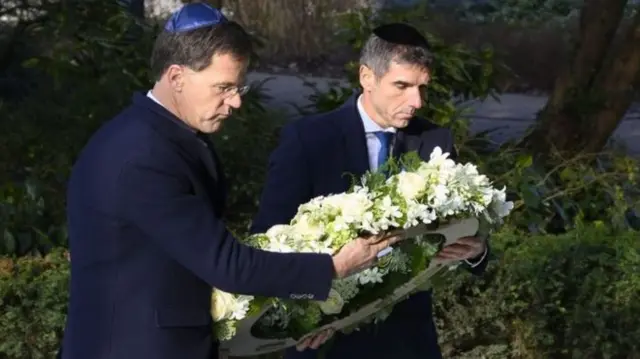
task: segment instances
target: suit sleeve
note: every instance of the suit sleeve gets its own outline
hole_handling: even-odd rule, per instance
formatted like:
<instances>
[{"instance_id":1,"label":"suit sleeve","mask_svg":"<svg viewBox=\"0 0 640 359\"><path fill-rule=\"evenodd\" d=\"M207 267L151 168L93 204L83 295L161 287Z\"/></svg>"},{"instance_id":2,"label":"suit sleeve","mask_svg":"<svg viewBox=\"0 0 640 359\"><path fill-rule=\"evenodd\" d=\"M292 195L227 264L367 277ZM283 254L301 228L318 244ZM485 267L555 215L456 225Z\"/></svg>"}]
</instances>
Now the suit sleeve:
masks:
<instances>
[{"instance_id":1,"label":"suit sleeve","mask_svg":"<svg viewBox=\"0 0 640 359\"><path fill-rule=\"evenodd\" d=\"M472 258L464 261L467 265L468 270L475 275L482 275L486 270L488 264L489 258L490 249L487 237L485 251L481 255L476 258ZM448 147L450 152L450 158L457 162L458 159L458 153L455 147L455 140L453 132L449 130L449 143Z\"/></svg>"},{"instance_id":2,"label":"suit sleeve","mask_svg":"<svg viewBox=\"0 0 640 359\"><path fill-rule=\"evenodd\" d=\"M293 125L287 125L282 130L278 146L270 156L267 176L261 197L259 209L253 221L251 228L252 233L263 233L275 224L288 224L297 212L298 207L311 199L310 175L308 167L308 161L305 157L303 147L296 129Z\"/></svg>"},{"instance_id":3,"label":"suit sleeve","mask_svg":"<svg viewBox=\"0 0 640 359\"><path fill-rule=\"evenodd\" d=\"M170 256L212 286L231 293L286 298L303 295L310 299L323 300L327 298L334 274L333 261L330 255L311 253L278 253L259 250L243 244L236 240L217 216L207 201L192 194L189 182L173 167L161 162L164 156L145 156L145 158L131 161L125 166L119 178L119 199L120 209L126 220L136 226Z\"/></svg>"}]
</instances>

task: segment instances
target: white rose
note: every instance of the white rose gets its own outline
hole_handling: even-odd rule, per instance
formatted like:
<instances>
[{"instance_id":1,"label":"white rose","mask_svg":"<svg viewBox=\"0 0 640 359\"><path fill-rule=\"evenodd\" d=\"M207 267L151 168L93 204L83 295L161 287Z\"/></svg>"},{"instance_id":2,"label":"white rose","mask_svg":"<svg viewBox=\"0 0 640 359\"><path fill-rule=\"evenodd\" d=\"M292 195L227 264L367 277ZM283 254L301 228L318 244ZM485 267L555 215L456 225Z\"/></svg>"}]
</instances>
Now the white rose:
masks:
<instances>
[{"instance_id":1,"label":"white rose","mask_svg":"<svg viewBox=\"0 0 640 359\"><path fill-rule=\"evenodd\" d=\"M291 232L291 228L289 225L283 224L273 225L266 233L267 237L274 239L275 238L282 237L280 236L288 237Z\"/></svg>"},{"instance_id":2,"label":"white rose","mask_svg":"<svg viewBox=\"0 0 640 359\"><path fill-rule=\"evenodd\" d=\"M358 191L360 192L345 193L328 197L326 204L340 211L341 220L348 224L361 220L364 215L368 212L373 203L370 199L367 193L363 191Z\"/></svg>"},{"instance_id":3,"label":"white rose","mask_svg":"<svg viewBox=\"0 0 640 359\"><path fill-rule=\"evenodd\" d=\"M319 302L319 307L323 313L329 315L333 314L337 314L341 312L344 305L344 300L336 290L332 288L329 293L327 300Z\"/></svg>"},{"instance_id":4,"label":"white rose","mask_svg":"<svg viewBox=\"0 0 640 359\"><path fill-rule=\"evenodd\" d=\"M211 313L213 320L217 322L222 320L229 319L233 314L234 310L236 306L236 302L235 297L231 294L214 288L211 300Z\"/></svg>"},{"instance_id":5,"label":"white rose","mask_svg":"<svg viewBox=\"0 0 640 359\"><path fill-rule=\"evenodd\" d=\"M296 218L296 222L293 226L292 231L299 236L306 237L310 237L307 239L313 239L317 240L325 233L322 227L315 224L312 224L309 215L304 214L301 216Z\"/></svg>"},{"instance_id":6,"label":"white rose","mask_svg":"<svg viewBox=\"0 0 640 359\"><path fill-rule=\"evenodd\" d=\"M426 186L426 179L417 173L411 172L402 172L397 175L398 182L397 185L398 190L402 196L406 199L411 200L415 199Z\"/></svg>"}]
</instances>

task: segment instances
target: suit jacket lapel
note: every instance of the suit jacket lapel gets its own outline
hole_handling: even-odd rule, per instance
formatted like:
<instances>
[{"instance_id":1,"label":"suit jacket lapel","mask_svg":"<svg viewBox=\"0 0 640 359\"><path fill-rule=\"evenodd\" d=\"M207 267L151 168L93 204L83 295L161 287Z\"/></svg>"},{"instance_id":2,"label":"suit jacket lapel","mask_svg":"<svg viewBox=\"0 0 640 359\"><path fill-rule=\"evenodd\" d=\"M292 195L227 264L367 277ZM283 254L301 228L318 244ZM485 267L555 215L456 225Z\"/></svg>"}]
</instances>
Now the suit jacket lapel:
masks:
<instances>
[{"instance_id":1,"label":"suit jacket lapel","mask_svg":"<svg viewBox=\"0 0 640 359\"><path fill-rule=\"evenodd\" d=\"M358 93L355 93L339 110L336 119L341 125L343 137L343 145L345 149L346 168L348 173L355 175L359 179L365 172L369 170L369 164L365 132L363 123L357 110L356 104Z\"/></svg>"},{"instance_id":2,"label":"suit jacket lapel","mask_svg":"<svg viewBox=\"0 0 640 359\"><path fill-rule=\"evenodd\" d=\"M417 124L418 119L412 119L407 127L399 130L397 135L397 139L396 146L393 151L399 155L397 156L410 152L417 152L418 155L421 155L422 148L424 144L422 137L421 139L422 132L415 128Z\"/></svg>"},{"instance_id":3,"label":"suit jacket lapel","mask_svg":"<svg viewBox=\"0 0 640 359\"><path fill-rule=\"evenodd\" d=\"M219 160L212 143L207 135L199 134L192 130L182 125L176 117L163 107L145 96L141 94L135 94L134 99L135 103L143 106L156 113L159 117L154 118L150 118L152 126L158 130L161 134L181 148L189 158L189 160L194 162L194 166L201 164L208 176L216 182L216 186L212 186L207 185L207 190L210 194L218 210L221 211L224 206L226 195L223 171ZM213 187L217 189L212 192Z\"/></svg>"},{"instance_id":4,"label":"suit jacket lapel","mask_svg":"<svg viewBox=\"0 0 640 359\"><path fill-rule=\"evenodd\" d=\"M203 162L208 174L216 184L216 191L211 190L215 186L208 186L207 190L210 194L217 212L221 215L224 211L226 204L226 180L222 163L218 155L212 140L209 135L203 134L198 134L198 136L201 141L199 145L200 160Z\"/></svg>"},{"instance_id":5,"label":"suit jacket lapel","mask_svg":"<svg viewBox=\"0 0 640 359\"><path fill-rule=\"evenodd\" d=\"M397 160L405 153L406 153L406 143L405 139L406 135L405 133L401 131L397 131L391 154L392 157Z\"/></svg>"},{"instance_id":6,"label":"suit jacket lapel","mask_svg":"<svg viewBox=\"0 0 640 359\"><path fill-rule=\"evenodd\" d=\"M423 142L419 136L418 136L403 132L404 142L404 149L403 147L404 152L403 153L413 152L414 151L420 154L422 148Z\"/></svg>"},{"instance_id":7,"label":"suit jacket lapel","mask_svg":"<svg viewBox=\"0 0 640 359\"><path fill-rule=\"evenodd\" d=\"M220 171L220 162L212 142L208 136L204 134L199 134L198 136L202 143L199 149L200 156L210 176L217 182L221 174Z\"/></svg>"}]
</instances>

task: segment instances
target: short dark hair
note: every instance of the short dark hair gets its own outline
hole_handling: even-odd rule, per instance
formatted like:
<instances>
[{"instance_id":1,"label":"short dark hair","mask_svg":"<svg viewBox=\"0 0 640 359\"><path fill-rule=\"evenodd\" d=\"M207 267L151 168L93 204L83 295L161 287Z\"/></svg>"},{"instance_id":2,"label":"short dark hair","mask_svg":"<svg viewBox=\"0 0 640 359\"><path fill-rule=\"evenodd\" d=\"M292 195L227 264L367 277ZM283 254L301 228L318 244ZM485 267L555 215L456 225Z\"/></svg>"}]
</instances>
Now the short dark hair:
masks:
<instances>
[{"instance_id":1,"label":"short dark hair","mask_svg":"<svg viewBox=\"0 0 640 359\"><path fill-rule=\"evenodd\" d=\"M155 81L159 80L164 72L173 64L187 66L195 71L202 71L210 65L212 57L216 54L232 54L240 61L248 61L253 53L251 36L237 23L231 21L184 32L175 33L164 30L158 35L153 48L151 58L151 75Z\"/></svg>"},{"instance_id":2,"label":"short dark hair","mask_svg":"<svg viewBox=\"0 0 640 359\"><path fill-rule=\"evenodd\" d=\"M428 69L431 65L433 56L427 39L414 28L404 23L393 23L382 25L375 28L363 47L360 56L360 65L364 65L368 67L378 76L383 76L388 70L391 61L419 66Z\"/></svg>"}]
</instances>

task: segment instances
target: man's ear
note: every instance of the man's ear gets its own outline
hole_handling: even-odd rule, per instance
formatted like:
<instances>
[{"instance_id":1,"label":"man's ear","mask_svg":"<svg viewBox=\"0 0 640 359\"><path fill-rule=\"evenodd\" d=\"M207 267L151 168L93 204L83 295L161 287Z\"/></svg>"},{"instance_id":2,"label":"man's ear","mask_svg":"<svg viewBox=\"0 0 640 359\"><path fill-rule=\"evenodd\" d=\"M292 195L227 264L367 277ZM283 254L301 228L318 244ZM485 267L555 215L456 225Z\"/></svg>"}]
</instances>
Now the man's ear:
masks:
<instances>
[{"instance_id":1,"label":"man's ear","mask_svg":"<svg viewBox=\"0 0 640 359\"><path fill-rule=\"evenodd\" d=\"M166 72L166 77L172 89L176 92L181 92L184 84L184 67L176 65L171 65Z\"/></svg>"},{"instance_id":2,"label":"man's ear","mask_svg":"<svg viewBox=\"0 0 640 359\"><path fill-rule=\"evenodd\" d=\"M359 68L359 80L360 84L364 91L371 91L373 88L375 84L375 75L373 71L368 67L365 65L361 65Z\"/></svg>"}]
</instances>

